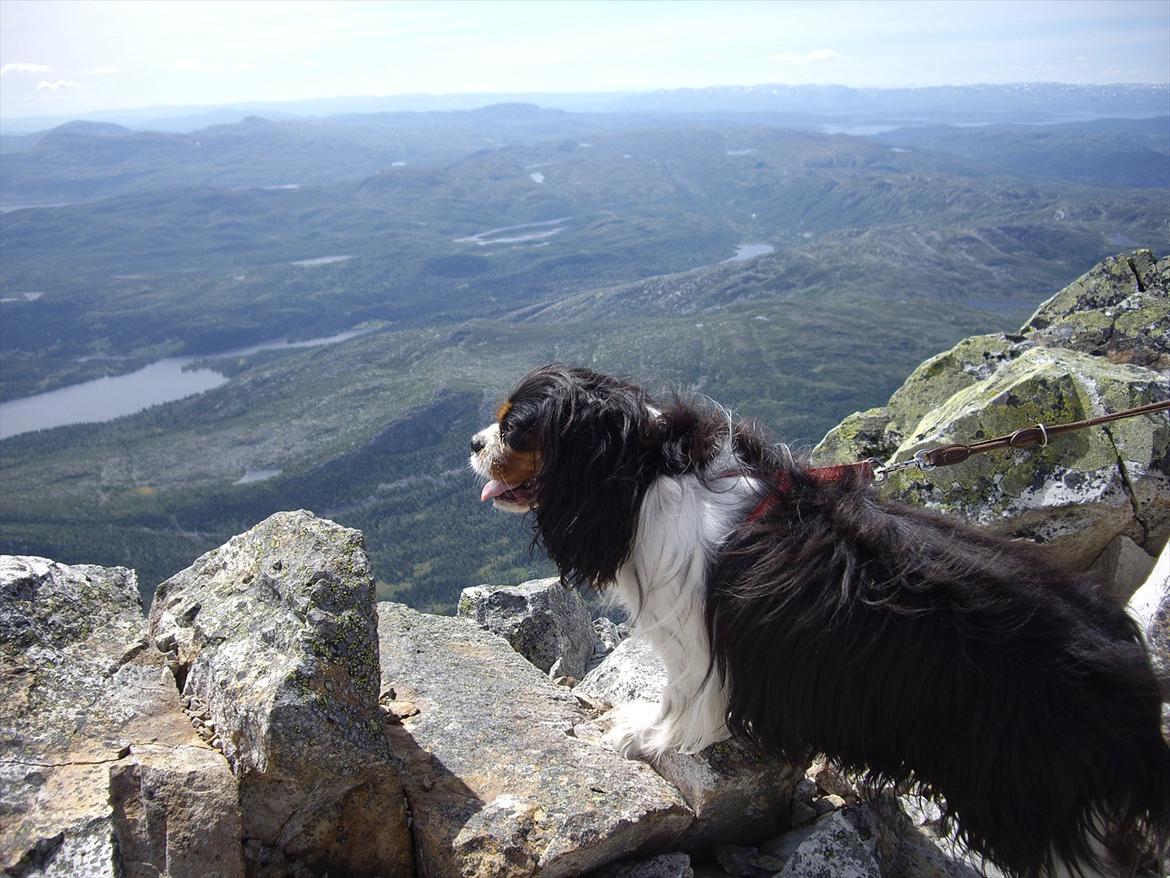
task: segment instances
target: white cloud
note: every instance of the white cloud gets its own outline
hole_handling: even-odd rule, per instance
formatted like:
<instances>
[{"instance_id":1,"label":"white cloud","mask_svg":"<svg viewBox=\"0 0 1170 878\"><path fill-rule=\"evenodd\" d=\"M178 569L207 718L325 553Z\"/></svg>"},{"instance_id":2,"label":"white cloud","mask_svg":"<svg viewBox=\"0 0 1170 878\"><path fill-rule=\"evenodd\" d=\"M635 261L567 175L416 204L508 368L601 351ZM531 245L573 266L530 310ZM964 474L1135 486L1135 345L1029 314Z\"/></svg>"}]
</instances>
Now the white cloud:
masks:
<instances>
[{"instance_id":1,"label":"white cloud","mask_svg":"<svg viewBox=\"0 0 1170 878\"><path fill-rule=\"evenodd\" d=\"M90 76L107 76L116 74L118 70L115 66L103 65L97 67L81 71L83 75Z\"/></svg>"},{"instance_id":2,"label":"white cloud","mask_svg":"<svg viewBox=\"0 0 1170 878\"><path fill-rule=\"evenodd\" d=\"M12 62L3 65L0 69L0 75L6 75L11 73L27 75L52 72L52 67L48 65L36 64L17 62Z\"/></svg>"},{"instance_id":3,"label":"white cloud","mask_svg":"<svg viewBox=\"0 0 1170 878\"><path fill-rule=\"evenodd\" d=\"M253 72L259 70L260 66L256 64L244 62L233 65L232 70L235 72Z\"/></svg>"},{"instance_id":4,"label":"white cloud","mask_svg":"<svg viewBox=\"0 0 1170 878\"><path fill-rule=\"evenodd\" d=\"M787 52L770 54L769 59L785 64L792 65L839 59L843 56L832 48L822 48L803 53L795 53Z\"/></svg>"},{"instance_id":5,"label":"white cloud","mask_svg":"<svg viewBox=\"0 0 1170 878\"><path fill-rule=\"evenodd\" d=\"M37 84L36 91L56 91L78 89L86 89L95 87L96 83L81 83L70 80L58 80L54 81L42 81Z\"/></svg>"}]
</instances>

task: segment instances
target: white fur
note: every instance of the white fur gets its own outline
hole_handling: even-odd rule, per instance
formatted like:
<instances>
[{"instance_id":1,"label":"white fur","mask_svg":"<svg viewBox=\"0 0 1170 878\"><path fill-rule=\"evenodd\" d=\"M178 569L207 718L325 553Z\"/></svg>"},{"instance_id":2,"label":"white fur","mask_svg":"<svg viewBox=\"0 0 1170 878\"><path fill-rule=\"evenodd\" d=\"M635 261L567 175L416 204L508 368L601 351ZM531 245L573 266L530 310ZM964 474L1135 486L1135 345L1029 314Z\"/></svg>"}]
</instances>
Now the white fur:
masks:
<instances>
[{"instance_id":1,"label":"white fur","mask_svg":"<svg viewBox=\"0 0 1170 878\"><path fill-rule=\"evenodd\" d=\"M673 748L691 754L730 736L726 727L727 695L721 676L711 665L704 611L707 573L714 554L739 521L759 500L761 488L758 480L735 476L709 478L706 485L695 475L658 478L645 493L640 512L638 529L630 558L618 571L615 593L632 616L638 636L646 636L666 667L667 683L658 709L649 712L646 705L636 704L619 709L614 727L605 737L607 745L628 756L656 757ZM714 462L709 472L717 474L735 469L735 460L727 454Z\"/></svg>"},{"instance_id":2,"label":"white fur","mask_svg":"<svg viewBox=\"0 0 1170 878\"><path fill-rule=\"evenodd\" d=\"M504 448L498 423L493 423L487 427L481 430L473 436L473 443L477 440L484 444L482 450L472 453L469 459L470 468L485 480L491 478L490 468L492 461L497 460L504 455Z\"/></svg>"}]
</instances>

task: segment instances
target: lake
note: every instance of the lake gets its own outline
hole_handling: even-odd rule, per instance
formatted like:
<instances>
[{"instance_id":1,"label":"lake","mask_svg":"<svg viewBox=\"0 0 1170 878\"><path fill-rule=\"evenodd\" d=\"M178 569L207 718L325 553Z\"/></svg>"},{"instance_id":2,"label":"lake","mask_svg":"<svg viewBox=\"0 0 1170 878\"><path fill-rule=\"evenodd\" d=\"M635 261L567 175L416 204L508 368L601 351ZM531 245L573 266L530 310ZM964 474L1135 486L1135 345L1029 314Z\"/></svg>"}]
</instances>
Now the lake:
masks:
<instances>
[{"instance_id":1,"label":"lake","mask_svg":"<svg viewBox=\"0 0 1170 878\"><path fill-rule=\"evenodd\" d=\"M774 247L765 243L748 243L738 245L737 252L730 258L723 260L721 264L726 263L740 262L766 255L774 252Z\"/></svg>"},{"instance_id":2,"label":"lake","mask_svg":"<svg viewBox=\"0 0 1170 878\"><path fill-rule=\"evenodd\" d=\"M125 375L103 377L0 404L0 439L27 432L72 424L104 422L141 411L151 406L174 401L218 387L229 380L212 368L189 368L196 360L219 359L242 356L265 350L311 347L338 342L363 334L366 330L351 330L333 336L294 342L284 340L259 344L214 354L165 358Z\"/></svg>"}]
</instances>

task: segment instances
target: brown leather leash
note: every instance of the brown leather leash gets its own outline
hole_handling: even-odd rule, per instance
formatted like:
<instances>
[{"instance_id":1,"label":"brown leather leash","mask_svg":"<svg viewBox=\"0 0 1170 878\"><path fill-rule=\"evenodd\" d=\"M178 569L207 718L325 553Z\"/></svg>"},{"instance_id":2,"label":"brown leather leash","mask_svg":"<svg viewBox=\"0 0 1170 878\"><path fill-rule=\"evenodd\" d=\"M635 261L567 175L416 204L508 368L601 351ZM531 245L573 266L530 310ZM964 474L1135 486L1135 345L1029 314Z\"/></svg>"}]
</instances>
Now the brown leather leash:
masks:
<instances>
[{"instance_id":1,"label":"brown leather leash","mask_svg":"<svg viewBox=\"0 0 1170 878\"><path fill-rule=\"evenodd\" d=\"M1170 410L1170 399L1087 419L1053 426L1038 423L1033 426L1021 429L1007 435L971 444L952 444L929 450L920 450L909 460L888 464L867 460L873 467L875 480L880 481L891 472L912 466L925 470L962 463L973 455L1006 448L1019 449L1048 445L1051 438L1071 432L1127 418Z\"/></svg>"},{"instance_id":2,"label":"brown leather leash","mask_svg":"<svg viewBox=\"0 0 1170 878\"><path fill-rule=\"evenodd\" d=\"M885 464L874 458L854 463L808 468L805 472L814 482L831 483L857 475L866 481L881 482L892 472L915 466L924 471L960 463L973 455L1006 448L1019 449L1048 445L1051 438L1071 432L1127 418L1170 410L1170 399L1083 420L1052 426L1039 423L1031 427L1023 428L1007 435L971 444L952 444L929 450L921 450L908 460ZM774 490L766 493L745 518L746 523L754 523L768 513L776 504L781 496L792 488L792 479L782 470L773 479ZM719 473L718 478L738 477L743 474L735 470Z\"/></svg>"}]
</instances>

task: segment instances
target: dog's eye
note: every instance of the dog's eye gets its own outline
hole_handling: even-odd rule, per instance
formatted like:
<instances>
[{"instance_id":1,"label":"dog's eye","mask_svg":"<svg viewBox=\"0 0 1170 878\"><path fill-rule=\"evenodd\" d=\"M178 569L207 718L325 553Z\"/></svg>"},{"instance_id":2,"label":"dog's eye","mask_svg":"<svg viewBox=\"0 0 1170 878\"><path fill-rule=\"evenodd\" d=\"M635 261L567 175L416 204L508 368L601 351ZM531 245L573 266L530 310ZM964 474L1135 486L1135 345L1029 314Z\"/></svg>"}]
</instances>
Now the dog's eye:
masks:
<instances>
[{"instance_id":1,"label":"dog's eye","mask_svg":"<svg viewBox=\"0 0 1170 878\"><path fill-rule=\"evenodd\" d=\"M527 451L532 450L535 439L533 432L517 424L511 424L503 423L501 427L501 436L504 442L508 447L518 451Z\"/></svg>"}]
</instances>

